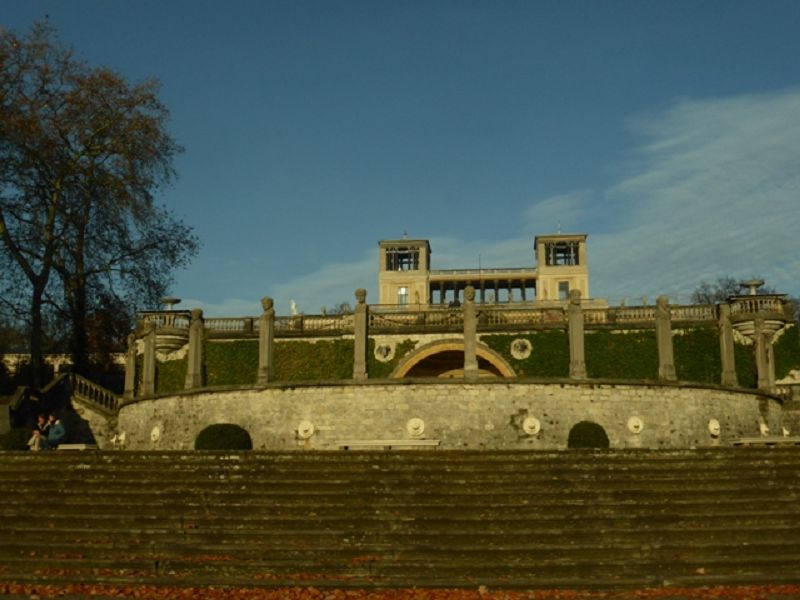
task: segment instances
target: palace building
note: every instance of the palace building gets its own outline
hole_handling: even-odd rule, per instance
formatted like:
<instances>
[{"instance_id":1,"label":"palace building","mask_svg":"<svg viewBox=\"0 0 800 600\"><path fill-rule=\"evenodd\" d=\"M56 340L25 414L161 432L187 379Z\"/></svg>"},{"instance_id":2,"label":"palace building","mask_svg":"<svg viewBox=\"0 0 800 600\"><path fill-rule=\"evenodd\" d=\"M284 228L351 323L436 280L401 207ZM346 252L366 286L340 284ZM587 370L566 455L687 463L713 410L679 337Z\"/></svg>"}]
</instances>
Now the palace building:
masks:
<instances>
[{"instance_id":1,"label":"palace building","mask_svg":"<svg viewBox=\"0 0 800 600\"><path fill-rule=\"evenodd\" d=\"M385 240L379 242L379 305L412 306L442 306L457 305L463 302L463 292L469 285L476 289L478 303L493 304L567 302L571 290L578 290L583 298L589 298L589 277L586 246L587 234L559 234L536 236L533 247L534 266L468 269L432 269L432 251L429 241L424 239L407 239Z\"/></svg>"}]
</instances>

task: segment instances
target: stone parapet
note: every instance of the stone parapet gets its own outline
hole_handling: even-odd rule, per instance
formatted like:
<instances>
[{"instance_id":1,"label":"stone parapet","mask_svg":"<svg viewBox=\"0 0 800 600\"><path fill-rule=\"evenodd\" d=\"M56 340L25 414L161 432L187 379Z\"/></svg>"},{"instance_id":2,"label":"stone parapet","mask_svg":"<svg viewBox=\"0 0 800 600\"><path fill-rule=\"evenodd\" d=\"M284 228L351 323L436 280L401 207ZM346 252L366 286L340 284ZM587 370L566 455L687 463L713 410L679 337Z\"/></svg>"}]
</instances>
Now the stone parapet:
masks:
<instances>
[{"instance_id":1,"label":"stone parapet","mask_svg":"<svg viewBox=\"0 0 800 600\"><path fill-rule=\"evenodd\" d=\"M191 449L199 432L213 423L232 423L247 429L256 449L279 450L336 449L338 440L418 438L441 440L441 448L466 449L565 449L571 428L581 421L595 422L606 430L612 448L686 448L728 445L734 439L759 435L762 422L773 432L781 431L781 403L777 397L752 391L674 384L601 382L579 383L566 380L553 383L500 380L474 382L401 380L396 383L357 383L318 385L271 385L261 389L185 392L179 395L124 402L119 414L119 431L126 433L129 449L154 449L153 430L158 428L158 449ZM300 423L312 423L314 433L306 439L297 433ZM541 424L534 435L524 425L530 416ZM634 432L629 425L633 417L642 425ZM710 428L713 419L720 427L716 436Z\"/></svg>"}]
</instances>

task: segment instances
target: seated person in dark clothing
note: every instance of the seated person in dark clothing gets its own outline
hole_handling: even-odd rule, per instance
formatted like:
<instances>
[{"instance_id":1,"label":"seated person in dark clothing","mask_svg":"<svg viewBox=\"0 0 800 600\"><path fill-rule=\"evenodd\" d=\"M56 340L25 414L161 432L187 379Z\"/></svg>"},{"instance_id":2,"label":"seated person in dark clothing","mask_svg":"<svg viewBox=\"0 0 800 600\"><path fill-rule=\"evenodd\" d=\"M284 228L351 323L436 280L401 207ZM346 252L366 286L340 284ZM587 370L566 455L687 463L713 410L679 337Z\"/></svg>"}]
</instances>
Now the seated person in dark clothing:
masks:
<instances>
[{"instance_id":1,"label":"seated person in dark clothing","mask_svg":"<svg viewBox=\"0 0 800 600\"><path fill-rule=\"evenodd\" d=\"M50 424L47 418L44 414L38 414L37 419L36 428L45 439L47 438L49 430Z\"/></svg>"},{"instance_id":2,"label":"seated person in dark clothing","mask_svg":"<svg viewBox=\"0 0 800 600\"><path fill-rule=\"evenodd\" d=\"M55 415L51 414L49 418L49 428L47 440L50 447L57 447L63 440L66 434L66 430L60 419L58 419Z\"/></svg>"}]
</instances>

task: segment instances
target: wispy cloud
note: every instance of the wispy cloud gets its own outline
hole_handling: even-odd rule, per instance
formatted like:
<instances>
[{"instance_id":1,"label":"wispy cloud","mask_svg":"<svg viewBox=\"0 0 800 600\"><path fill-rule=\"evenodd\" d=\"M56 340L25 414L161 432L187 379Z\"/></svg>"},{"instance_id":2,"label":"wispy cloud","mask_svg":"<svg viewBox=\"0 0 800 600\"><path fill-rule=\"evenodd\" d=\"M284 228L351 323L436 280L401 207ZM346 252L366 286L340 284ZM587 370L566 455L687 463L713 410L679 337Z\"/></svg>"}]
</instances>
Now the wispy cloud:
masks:
<instances>
[{"instance_id":1,"label":"wispy cloud","mask_svg":"<svg viewBox=\"0 0 800 600\"><path fill-rule=\"evenodd\" d=\"M800 295L800 250L798 227L800 220L800 88L765 94L718 99L682 100L662 112L636 116L627 124L640 140L625 165L608 165L621 174L618 181L605 189L568 190L561 194L536 201L509 227L518 227L517 234L504 239L466 240L449 237L431 238L436 268L533 265L533 235L552 232L558 222L564 231L588 232L592 295L616 303L625 296L630 303L645 295L651 299L663 293L678 301L687 301L692 290L703 280L713 281L721 276L748 277L758 273L773 287L795 295ZM376 302L377 256L373 246L357 262L328 264L311 273L274 287L278 313L288 312L290 299L295 299L306 313L352 298L354 288L368 287L371 302ZM231 300L213 308L227 314L242 314L238 308L253 305L252 314L259 310L256 302Z\"/></svg>"},{"instance_id":2,"label":"wispy cloud","mask_svg":"<svg viewBox=\"0 0 800 600\"><path fill-rule=\"evenodd\" d=\"M593 236L590 258L595 292L614 297L663 293L687 296L702 279L713 280L720 276L746 277L756 273L766 278L772 286L794 294L798 292L797 274L800 269L797 238L798 211L800 196L800 89L717 100L682 101L663 113L635 119L630 124L645 140L638 153L639 162L621 181L603 193L625 212L625 229Z\"/></svg>"}]
</instances>

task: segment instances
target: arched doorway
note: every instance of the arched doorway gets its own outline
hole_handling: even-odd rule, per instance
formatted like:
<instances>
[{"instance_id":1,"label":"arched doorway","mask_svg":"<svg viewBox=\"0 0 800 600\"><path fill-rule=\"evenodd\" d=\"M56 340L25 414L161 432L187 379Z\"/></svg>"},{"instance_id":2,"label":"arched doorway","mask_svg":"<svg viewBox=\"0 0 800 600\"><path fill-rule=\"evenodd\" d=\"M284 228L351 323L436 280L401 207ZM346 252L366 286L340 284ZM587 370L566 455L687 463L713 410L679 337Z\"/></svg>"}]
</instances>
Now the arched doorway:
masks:
<instances>
[{"instance_id":1,"label":"arched doorway","mask_svg":"<svg viewBox=\"0 0 800 600\"><path fill-rule=\"evenodd\" d=\"M596 423L589 421L581 421L572 427L569 433L568 440L568 448L608 449L610 445L608 437L603 427Z\"/></svg>"},{"instance_id":2,"label":"arched doorway","mask_svg":"<svg viewBox=\"0 0 800 600\"><path fill-rule=\"evenodd\" d=\"M464 342L459 340L444 340L427 344L419 348L406 357L395 369L389 377L394 378L421 377L429 377L450 378L463 377L464 355ZM504 358L483 344L477 344L476 352L480 377L515 377L516 375L512 367L506 362Z\"/></svg>"},{"instance_id":3,"label":"arched doorway","mask_svg":"<svg viewBox=\"0 0 800 600\"><path fill-rule=\"evenodd\" d=\"M211 425L203 429L196 438L194 446L195 450L252 450L252 440L248 432L243 428L235 424L223 423Z\"/></svg>"}]
</instances>

